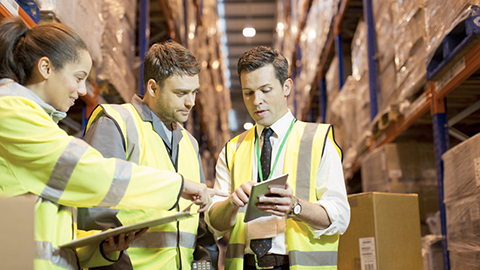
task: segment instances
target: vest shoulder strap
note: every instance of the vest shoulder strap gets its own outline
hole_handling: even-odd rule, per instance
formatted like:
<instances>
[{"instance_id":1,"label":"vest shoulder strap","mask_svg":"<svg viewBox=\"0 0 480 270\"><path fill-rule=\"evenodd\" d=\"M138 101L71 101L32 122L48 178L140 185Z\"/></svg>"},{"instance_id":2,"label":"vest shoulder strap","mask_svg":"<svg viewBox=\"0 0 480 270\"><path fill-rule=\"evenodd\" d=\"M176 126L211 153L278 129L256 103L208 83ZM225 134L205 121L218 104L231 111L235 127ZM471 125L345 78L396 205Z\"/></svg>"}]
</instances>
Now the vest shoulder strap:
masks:
<instances>
[{"instance_id":1,"label":"vest shoulder strap","mask_svg":"<svg viewBox=\"0 0 480 270\"><path fill-rule=\"evenodd\" d=\"M255 129L253 128L249 130L244 132L230 140L226 143L225 148L225 158L227 169L230 170L229 157L231 157L230 154L233 155L245 138L247 136L248 132L250 132Z\"/></svg>"}]
</instances>

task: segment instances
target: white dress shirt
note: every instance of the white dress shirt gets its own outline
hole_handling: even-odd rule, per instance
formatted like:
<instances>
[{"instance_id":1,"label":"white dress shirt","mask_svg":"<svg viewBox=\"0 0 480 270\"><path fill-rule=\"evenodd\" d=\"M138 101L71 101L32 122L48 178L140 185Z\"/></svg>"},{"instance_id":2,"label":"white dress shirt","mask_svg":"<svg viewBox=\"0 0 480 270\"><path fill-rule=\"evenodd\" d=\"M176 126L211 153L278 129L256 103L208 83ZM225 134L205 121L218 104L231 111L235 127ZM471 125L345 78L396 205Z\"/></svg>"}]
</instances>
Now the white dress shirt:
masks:
<instances>
[{"instance_id":1,"label":"white dress shirt","mask_svg":"<svg viewBox=\"0 0 480 270\"><path fill-rule=\"evenodd\" d=\"M321 199L315 202L315 203L324 207L331 221L331 225L327 228L323 230L317 230L310 228L316 238L320 238L323 235L343 234L348 226L350 218L350 208L348 203L341 160L335 147L331 139L327 137L324 152L318 170L316 184L316 196ZM246 238L246 248L245 253L249 254L253 254L250 248L250 239L261 238L268 238L273 236L270 253L281 254L287 255L287 249L285 243L286 221L286 217L270 216L262 217L247 223ZM270 139L272 146L272 166L284 138L294 117L289 110L287 113L270 127L274 132ZM226 165L224 148L218 157L216 168L216 177L214 189L228 194L231 190L231 174ZM276 166L272 174L272 178L283 174L286 147L286 143L282 149ZM252 181L257 181L258 176L257 157L254 153L252 168ZM262 148L263 140L261 136L264 126L257 125L257 134L260 149ZM229 231L218 231L213 229L214 235L219 239ZM212 204L227 199L226 197L214 196ZM205 220L210 226L208 211L207 211ZM259 237L258 230L265 233L264 237ZM268 228L269 232L265 232L260 228Z\"/></svg>"}]
</instances>

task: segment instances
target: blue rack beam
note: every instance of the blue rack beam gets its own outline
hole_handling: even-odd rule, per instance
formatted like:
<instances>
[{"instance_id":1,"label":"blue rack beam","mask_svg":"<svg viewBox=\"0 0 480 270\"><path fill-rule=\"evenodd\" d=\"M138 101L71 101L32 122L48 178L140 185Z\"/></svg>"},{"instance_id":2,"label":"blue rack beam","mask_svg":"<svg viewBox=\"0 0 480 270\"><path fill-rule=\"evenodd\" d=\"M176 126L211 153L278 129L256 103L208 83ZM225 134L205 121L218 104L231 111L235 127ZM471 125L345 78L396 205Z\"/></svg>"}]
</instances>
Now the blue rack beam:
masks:
<instances>
[{"instance_id":1,"label":"blue rack beam","mask_svg":"<svg viewBox=\"0 0 480 270\"><path fill-rule=\"evenodd\" d=\"M434 83L430 83L432 92L431 113L432 111L432 122L434 139L435 157L439 202L440 217L442 238L442 247L444 270L449 270L450 266L447 239L446 212L444 201L444 165L441 157L450 147L449 142L448 121L445 102L447 101L445 97L438 99L436 95L435 87Z\"/></svg>"},{"instance_id":2,"label":"blue rack beam","mask_svg":"<svg viewBox=\"0 0 480 270\"><path fill-rule=\"evenodd\" d=\"M321 78L320 79L320 83L319 81L320 89L319 101L320 103L320 110L321 110L320 114L322 117L322 123L326 123L327 102L326 85L326 81L325 77Z\"/></svg>"},{"instance_id":3,"label":"blue rack beam","mask_svg":"<svg viewBox=\"0 0 480 270\"><path fill-rule=\"evenodd\" d=\"M451 32L446 35L438 49L436 50L432 59L427 67L427 80L433 81L438 80L444 76L473 46L480 41L480 26L477 24L480 19L480 7L473 6L472 9L475 15L467 18L457 24Z\"/></svg>"},{"instance_id":4,"label":"blue rack beam","mask_svg":"<svg viewBox=\"0 0 480 270\"><path fill-rule=\"evenodd\" d=\"M343 54L342 37L340 33L338 33L336 34L335 43L336 53L338 61L339 81L339 92L342 88L344 83L344 63Z\"/></svg>"},{"instance_id":5,"label":"blue rack beam","mask_svg":"<svg viewBox=\"0 0 480 270\"><path fill-rule=\"evenodd\" d=\"M464 56L465 62L465 68L460 72L441 89L436 91L436 97L439 99L445 97L455 89L463 82L467 79L473 74L480 69L480 42L477 42L473 47L466 52Z\"/></svg>"},{"instance_id":6,"label":"blue rack beam","mask_svg":"<svg viewBox=\"0 0 480 270\"><path fill-rule=\"evenodd\" d=\"M376 49L375 48L376 41L375 32L375 27L372 8L371 0L363 0L364 17L367 27L367 48L368 64L368 68L370 96L370 110L371 120L373 120L378 113L377 96L377 76L375 56Z\"/></svg>"},{"instance_id":7,"label":"blue rack beam","mask_svg":"<svg viewBox=\"0 0 480 270\"><path fill-rule=\"evenodd\" d=\"M143 67L145 55L148 50L149 42L149 12L150 14L149 0L140 0L140 5L139 10L140 8L139 33L138 39L139 53L139 57L141 62L139 80L140 80L139 87L139 91L140 95L144 95L145 91L143 81L143 77L144 71Z\"/></svg>"}]
</instances>

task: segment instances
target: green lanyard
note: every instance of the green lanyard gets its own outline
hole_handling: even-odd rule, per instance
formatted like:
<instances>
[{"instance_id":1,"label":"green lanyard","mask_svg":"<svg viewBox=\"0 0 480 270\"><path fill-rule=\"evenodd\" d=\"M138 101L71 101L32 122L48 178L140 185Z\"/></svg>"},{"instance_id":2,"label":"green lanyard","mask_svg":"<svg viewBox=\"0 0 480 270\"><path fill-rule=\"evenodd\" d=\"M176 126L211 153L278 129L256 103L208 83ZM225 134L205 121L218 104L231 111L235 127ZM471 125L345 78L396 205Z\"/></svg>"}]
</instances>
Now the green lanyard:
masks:
<instances>
[{"instance_id":1,"label":"green lanyard","mask_svg":"<svg viewBox=\"0 0 480 270\"><path fill-rule=\"evenodd\" d=\"M295 117L292 121L290 126L282 142L278 151L275 159L274 164L270 172L270 173L266 179L263 178L263 174L261 169L261 165L259 155L258 133L255 130L255 140L257 141L256 146L257 144L256 151L257 156L257 160L258 166L257 164L257 169L259 173L260 181L262 182L265 180L269 180L272 175L274 171L283 148L296 120Z\"/></svg>"}]
</instances>

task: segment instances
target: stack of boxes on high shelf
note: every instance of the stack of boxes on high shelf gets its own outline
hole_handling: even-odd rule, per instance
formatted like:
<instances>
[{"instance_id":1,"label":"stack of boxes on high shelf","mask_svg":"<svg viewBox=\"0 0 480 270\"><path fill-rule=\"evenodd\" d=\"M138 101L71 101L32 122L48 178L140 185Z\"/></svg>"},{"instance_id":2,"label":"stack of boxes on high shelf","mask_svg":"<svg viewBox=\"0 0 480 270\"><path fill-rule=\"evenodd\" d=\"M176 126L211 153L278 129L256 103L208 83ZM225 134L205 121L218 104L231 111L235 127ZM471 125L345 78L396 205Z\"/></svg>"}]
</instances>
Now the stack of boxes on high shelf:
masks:
<instances>
[{"instance_id":1,"label":"stack of boxes on high shelf","mask_svg":"<svg viewBox=\"0 0 480 270\"><path fill-rule=\"evenodd\" d=\"M427 64L432 58L443 38L462 17L471 5L478 5L480 1L476 0L459 0L455 1L437 0L409 0L405 1L395 0L386 1L378 0L372 0L373 13L376 39L376 48L375 59L377 63L377 92L378 114L371 122L367 53L367 27L363 21L359 21L351 46L351 67L344 67L345 74L349 73L347 69L352 68L351 76L345 78L343 88L339 88L338 59L334 58L325 76L326 82L328 103L327 108L327 123L332 123L335 127L337 140L344 151L344 166L346 178L350 178L355 168L356 162L361 159L370 146L372 139L376 140L388 123L401 114L408 118L418 108L417 104L424 102L425 96Z\"/></svg>"},{"instance_id":2,"label":"stack of boxes on high shelf","mask_svg":"<svg viewBox=\"0 0 480 270\"><path fill-rule=\"evenodd\" d=\"M81 0L77 1L67 0L37 0L41 12L40 21L53 20L58 21L74 29L86 43L93 61L94 69L89 79L89 93L94 99L92 84L98 83L100 92L106 101L99 97L98 103L130 101L137 88L134 66L135 56L135 42L136 14L137 0Z\"/></svg>"},{"instance_id":3,"label":"stack of boxes on high shelf","mask_svg":"<svg viewBox=\"0 0 480 270\"><path fill-rule=\"evenodd\" d=\"M288 104L292 111L296 116L300 118L308 103L305 101L309 99L310 91L316 91L311 87L317 84L315 82L320 55L324 48L333 21L333 17L337 14L340 0L313 0L307 14L305 7L309 5L309 0L301 0L297 1L292 1L287 4L286 1L278 1L277 18L277 37L274 47L281 52L289 61L292 70L291 75L294 82L294 89L288 100Z\"/></svg>"}]
</instances>

